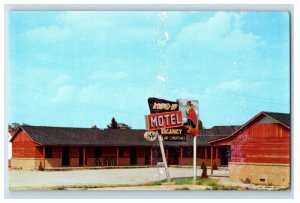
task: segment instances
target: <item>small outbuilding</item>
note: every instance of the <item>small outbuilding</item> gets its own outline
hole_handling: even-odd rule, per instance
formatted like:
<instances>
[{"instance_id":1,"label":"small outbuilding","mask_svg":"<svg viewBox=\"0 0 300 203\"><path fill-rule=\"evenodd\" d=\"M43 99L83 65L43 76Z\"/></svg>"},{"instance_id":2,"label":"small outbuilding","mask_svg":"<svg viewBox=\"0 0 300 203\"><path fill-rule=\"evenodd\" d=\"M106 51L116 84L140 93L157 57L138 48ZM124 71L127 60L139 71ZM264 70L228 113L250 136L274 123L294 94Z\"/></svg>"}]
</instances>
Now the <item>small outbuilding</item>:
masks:
<instances>
[{"instance_id":1,"label":"small outbuilding","mask_svg":"<svg viewBox=\"0 0 300 203\"><path fill-rule=\"evenodd\" d=\"M208 143L210 143L212 147L226 147L230 149L229 164L229 178L234 181L241 181L247 183L270 185L289 186L290 182L290 165L291 161L290 156L290 122L291 124L290 114L269 112L261 112L255 116L226 138L217 139Z\"/></svg>"}]
</instances>

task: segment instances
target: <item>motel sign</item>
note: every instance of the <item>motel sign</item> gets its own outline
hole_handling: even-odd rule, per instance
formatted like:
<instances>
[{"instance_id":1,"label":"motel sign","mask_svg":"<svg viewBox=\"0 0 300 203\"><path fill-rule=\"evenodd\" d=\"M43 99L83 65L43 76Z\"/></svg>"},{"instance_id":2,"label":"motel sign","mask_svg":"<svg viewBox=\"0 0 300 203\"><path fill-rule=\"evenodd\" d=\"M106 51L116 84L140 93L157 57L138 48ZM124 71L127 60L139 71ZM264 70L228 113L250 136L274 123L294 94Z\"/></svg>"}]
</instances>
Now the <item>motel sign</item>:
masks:
<instances>
[{"instance_id":1,"label":"motel sign","mask_svg":"<svg viewBox=\"0 0 300 203\"><path fill-rule=\"evenodd\" d=\"M173 112L168 112L160 113L150 114L146 116L147 124L147 129L150 130L166 129L167 128L179 127L183 125L182 118L182 112L180 111L171 111Z\"/></svg>"},{"instance_id":2,"label":"motel sign","mask_svg":"<svg viewBox=\"0 0 300 203\"><path fill-rule=\"evenodd\" d=\"M147 132L144 134L144 138L149 141L154 141L158 137L162 157L165 169L168 182L170 182L170 175L168 169L165 153L164 151L163 140L170 141L185 141L185 135L193 135L193 162L194 174L193 179L195 184L196 182L197 171L196 154L197 144L196 140L198 133L198 113L197 109L199 105L197 101L183 100L183 99L173 102L158 98L150 97L148 100L149 107L151 114L145 116ZM185 115L183 120L183 114Z\"/></svg>"},{"instance_id":3,"label":"motel sign","mask_svg":"<svg viewBox=\"0 0 300 203\"><path fill-rule=\"evenodd\" d=\"M149 109L151 114L145 116L146 124L146 129L150 132L156 132L162 136L165 141L186 141L186 131L184 127L184 112L179 109L179 105L178 101L175 102L153 97L149 97L148 100Z\"/></svg>"}]
</instances>

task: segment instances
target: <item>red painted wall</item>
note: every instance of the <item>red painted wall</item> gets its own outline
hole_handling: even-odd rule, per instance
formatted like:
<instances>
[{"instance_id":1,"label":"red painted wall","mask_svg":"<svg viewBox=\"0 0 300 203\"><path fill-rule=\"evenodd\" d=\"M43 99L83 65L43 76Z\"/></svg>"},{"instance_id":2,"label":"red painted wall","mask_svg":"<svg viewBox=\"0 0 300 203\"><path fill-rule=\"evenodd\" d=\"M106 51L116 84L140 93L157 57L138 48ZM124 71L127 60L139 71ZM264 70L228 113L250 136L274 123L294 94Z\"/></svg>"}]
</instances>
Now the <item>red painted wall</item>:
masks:
<instances>
[{"instance_id":1,"label":"red painted wall","mask_svg":"<svg viewBox=\"0 0 300 203\"><path fill-rule=\"evenodd\" d=\"M102 150L102 157L116 157L117 151L116 147L103 147Z\"/></svg>"},{"instance_id":2,"label":"red painted wall","mask_svg":"<svg viewBox=\"0 0 300 203\"><path fill-rule=\"evenodd\" d=\"M290 163L290 130L282 125L278 123L259 123L255 122L249 125L245 130L232 139L231 144L231 162L242 162L265 163L281 163L286 164Z\"/></svg>"},{"instance_id":3,"label":"red painted wall","mask_svg":"<svg viewBox=\"0 0 300 203\"><path fill-rule=\"evenodd\" d=\"M12 157L15 158L42 158L43 156L43 148L39 145L33 142L29 136L23 131L20 131L13 140L12 145Z\"/></svg>"},{"instance_id":4,"label":"red painted wall","mask_svg":"<svg viewBox=\"0 0 300 203\"><path fill-rule=\"evenodd\" d=\"M61 155L62 151L60 146L52 146L52 158L61 158Z\"/></svg>"},{"instance_id":5,"label":"red painted wall","mask_svg":"<svg viewBox=\"0 0 300 203\"><path fill-rule=\"evenodd\" d=\"M126 158L130 157L130 148L126 147L123 147L123 157L125 158L126 156Z\"/></svg>"},{"instance_id":6,"label":"red painted wall","mask_svg":"<svg viewBox=\"0 0 300 203\"><path fill-rule=\"evenodd\" d=\"M72 147L69 147L69 157L72 158L78 158L79 156L79 147L74 146L70 146Z\"/></svg>"}]
</instances>

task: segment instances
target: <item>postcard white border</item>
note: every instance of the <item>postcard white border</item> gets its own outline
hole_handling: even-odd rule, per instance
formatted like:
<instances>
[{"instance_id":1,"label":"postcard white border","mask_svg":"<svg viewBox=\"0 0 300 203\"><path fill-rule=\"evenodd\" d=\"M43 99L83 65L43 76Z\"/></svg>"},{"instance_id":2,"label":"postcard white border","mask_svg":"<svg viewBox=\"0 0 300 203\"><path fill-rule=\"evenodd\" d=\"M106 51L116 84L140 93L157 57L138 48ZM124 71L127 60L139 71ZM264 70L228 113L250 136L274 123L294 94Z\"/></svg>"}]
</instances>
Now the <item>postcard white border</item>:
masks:
<instances>
[{"instance_id":1,"label":"postcard white border","mask_svg":"<svg viewBox=\"0 0 300 203\"><path fill-rule=\"evenodd\" d=\"M176 10L180 11L191 10L206 10L215 11L219 10L228 11L288 11L291 15L291 71L292 75L291 80L291 92L294 99L291 101L292 125L296 128L292 128L292 134L296 136L292 140L292 154L295 154L292 162L293 166L291 175L295 178L292 182L291 191L287 192L241 191L242 192L232 191L201 191L197 192L185 191L105 191L98 192L86 191L17 191L13 192L8 190L7 158L7 149L4 152L4 160L0 161L5 165L0 169L4 177L4 184L0 184L5 187L0 191L4 198L39 199L50 199L54 198L65 199L87 199L110 198L145 199L159 198L163 199L167 198L184 199L243 199L247 198L272 199L277 199L278 202L281 199L299 198L299 195L294 194L295 188L295 179L299 180L299 173L293 174L296 167L299 171L298 163L295 162L299 149L295 148L293 143L299 143L299 126L294 126L298 117L293 113L300 112L299 105L299 96L293 93L299 85L299 81L295 80L295 76L299 74L299 70L293 68L299 66L299 58L296 59L294 64L294 50L299 50L299 41L293 36L299 36L299 31L293 19L299 19L299 4L297 6L295 1L285 1L291 4L283 4L279 1L263 1L264 4L249 4L252 3L260 3L261 1L247 1L247 4L236 4L242 1L230 1L232 2L215 1L211 5L212 1L202 1L203 4L192 4L188 5L188 3L197 3L197 1L185 1L184 3L172 0L173 4L168 4L165 0L162 5L157 1L143 1L147 4L137 5L138 1L132 2L134 4L121 4L125 1L109 1L111 4L93 4L97 1L80 1L80 4L66 4L70 1L26 1L26 4L21 4L25 1L3 1L1 12L1 27L4 27L6 13L10 10L117 10L127 10L131 11L142 10ZM3 83L1 83L1 98L0 102L4 109L4 113L1 121L1 128L4 136L5 146L7 148L7 138L6 134L7 130L7 90ZM1 49L1 56L0 61L4 61L4 74L0 74L0 81L4 81L7 85L7 76L6 72L7 68L7 36L4 31L0 33L3 40L4 49ZM1 138L1 144L4 141ZM214 4L216 3L224 3L222 4Z\"/></svg>"}]
</instances>

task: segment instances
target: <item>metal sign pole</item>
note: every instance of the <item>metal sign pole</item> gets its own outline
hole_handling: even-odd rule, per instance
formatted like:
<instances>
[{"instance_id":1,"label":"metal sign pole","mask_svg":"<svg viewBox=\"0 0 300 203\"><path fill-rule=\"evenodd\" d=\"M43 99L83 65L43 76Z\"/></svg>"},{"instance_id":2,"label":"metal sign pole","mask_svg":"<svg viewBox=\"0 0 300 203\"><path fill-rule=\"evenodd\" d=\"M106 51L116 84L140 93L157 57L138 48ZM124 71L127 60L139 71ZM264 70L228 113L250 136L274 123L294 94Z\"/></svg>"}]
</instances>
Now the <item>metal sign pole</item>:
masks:
<instances>
[{"instance_id":1,"label":"metal sign pole","mask_svg":"<svg viewBox=\"0 0 300 203\"><path fill-rule=\"evenodd\" d=\"M194 173L193 180L194 184L196 183L197 171L197 136L194 136L193 139L193 163Z\"/></svg>"},{"instance_id":2,"label":"metal sign pole","mask_svg":"<svg viewBox=\"0 0 300 203\"><path fill-rule=\"evenodd\" d=\"M158 135L159 142L162 156L163 161L165 169L167 180L169 183L170 181L170 177L168 168L165 154L163 143L163 139L162 135Z\"/></svg>"}]
</instances>

